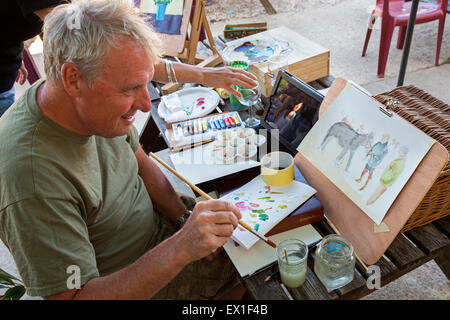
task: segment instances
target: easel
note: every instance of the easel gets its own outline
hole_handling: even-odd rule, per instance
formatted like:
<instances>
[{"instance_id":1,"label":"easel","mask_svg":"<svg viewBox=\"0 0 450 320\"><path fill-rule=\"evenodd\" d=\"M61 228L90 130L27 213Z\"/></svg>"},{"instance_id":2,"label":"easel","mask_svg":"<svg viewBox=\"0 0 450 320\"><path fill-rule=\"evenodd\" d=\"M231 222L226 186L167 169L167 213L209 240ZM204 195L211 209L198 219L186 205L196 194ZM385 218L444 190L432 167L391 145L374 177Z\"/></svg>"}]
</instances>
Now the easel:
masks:
<instances>
[{"instance_id":1,"label":"easel","mask_svg":"<svg viewBox=\"0 0 450 320\"><path fill-rule=\"evenodd\" d=\"M383 220L389 230L385 232L379 232L375 230L373 221L323 173L300 152L297 153L294 159L297 166L309 184L317 190L316 196L324 207L324 214L335 233L340 233L352 242L355 252L364 263L370 265L375 264L381 257L418 206L448 161L448 150L438 142L435 142L419 164L387 212ZM346 86L347 81L338 77L333 83L323 101L320 108L320 117ZM403 121L400 117L397 121Z\"/></svg>"},{"instance_id":2,"label":"easel","mask_svg":"<svg viewBox=\"0 0 450 320\"><path fill-rule=\"evenodd\" d=\"M165 52L165 55L170 56L177 57L184 60L184 63L193 65L196 64L202 67L212 67L221 63L225 63L221 55L215 45L214 39L207 19L205 13L205 6L206 0L195 0L195 8L193 18L191 22L190 34L188 36L186 27L186 35L183 48L178 52ZM213 53L213 55L209 57L202 57L196 55L198 43L200 39L202 29L205 30L207 38L209 42L209 48ZM181 84L169 83L162 87L163 93L167 94L175 91L182 86ZM186 0L184 14L185 16L187 11L187 19L191 13L193 2L193 0Z\"/></svg>"}]
</instances>

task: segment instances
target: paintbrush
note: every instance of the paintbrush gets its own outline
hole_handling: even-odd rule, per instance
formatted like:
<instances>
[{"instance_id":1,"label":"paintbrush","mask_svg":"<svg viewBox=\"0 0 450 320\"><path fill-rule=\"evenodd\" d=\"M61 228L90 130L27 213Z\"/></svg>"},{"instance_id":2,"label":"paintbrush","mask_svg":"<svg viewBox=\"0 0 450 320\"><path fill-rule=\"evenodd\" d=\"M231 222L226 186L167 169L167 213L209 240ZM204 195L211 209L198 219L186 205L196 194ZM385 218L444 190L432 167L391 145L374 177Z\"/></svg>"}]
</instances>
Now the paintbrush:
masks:
<instances>
[{"instance_id":1,"label":"paintbrush","mask_svg":"<svg viewBox=\"0 0 450 320\"><path fill-rule=\"evenodd\" d=\"M213 198L196 186L190 182L173 169L162 160L150 151L149 155L157 161L172 173L188 185L195 191L198 193L207 200L212 200ZM274 248L276 248L276 244L268 238L260 234L256 231L254 230L244 222L241 220L239 220L239 224L247 230L262 240L266 243Z\"/></svg>"},{"instance_id":2,"label":"paintbrush","mask_svg":"<svg viewBox=\"0 0 450 320\"><path fill-rule=\"evenodd\" d=\"M181 146L169 148L169 152L173 153L196 147L201 145L209 143L215 140L215 137L212 137L212 138L202 141Z\"/></svg>"}]
</instances>

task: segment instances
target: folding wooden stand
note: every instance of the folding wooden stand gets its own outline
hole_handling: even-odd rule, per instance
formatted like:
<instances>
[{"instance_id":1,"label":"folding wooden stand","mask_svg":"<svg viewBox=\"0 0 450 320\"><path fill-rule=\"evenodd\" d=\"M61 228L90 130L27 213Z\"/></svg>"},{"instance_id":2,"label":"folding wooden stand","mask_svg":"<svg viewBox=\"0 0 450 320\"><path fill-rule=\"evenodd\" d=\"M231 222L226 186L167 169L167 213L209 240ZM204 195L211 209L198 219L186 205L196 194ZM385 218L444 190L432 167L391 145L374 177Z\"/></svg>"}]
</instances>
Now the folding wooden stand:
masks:
<instances>
[{"instance_id":1,"label":"folding wooden stand","mask_svg":"<svg viewBox=\"0 0 450 320\"><path fill-rule=\"evenodd\" d=\"M297 166L310 186L317 190L316 196L324 206L324 214L337 230L351 241L356 252L362 260L369 265L377 262L389 246L413 213L431 187L448 160L448 153L445 147L436 141L420 163L388 211L383 221L389 227L389 232L374 232L374 222L327 177L299 152L294 159ZM334 100L345 87L347 82L341 78L337 78L329 90L320 107L321 116Z\"/></svg>"},{"instance_id":2,"label":"folding wooden stand","mask_svg":"<svg viewBox=\"0 0 450 320\"><path fill-rule=\"evenodd\" d=\"M212 67L221 63L225 63L220 53L216 48L213 36L207 19L205 13L205 0L195 0L195 8L189 35L187 33L187 26L191 12L193 3L193 0L186 0L183 15L182 25L180 32L182 36L179 41L182 40L184 45L175 52L169 50L165 52L165 55L170 56L177 57L184 60L184 63L206 67ZM198 43L200 39L202 29L205 30L209 44L208 46L214 54L208 57L204 57L196 55ZM162 87L163 93L167 94L177 90L182 85L180 84L168 83ZM163 36L163 41L166 42L171 41L171 38L165 40Z\"/></svg>"}]
</instances>

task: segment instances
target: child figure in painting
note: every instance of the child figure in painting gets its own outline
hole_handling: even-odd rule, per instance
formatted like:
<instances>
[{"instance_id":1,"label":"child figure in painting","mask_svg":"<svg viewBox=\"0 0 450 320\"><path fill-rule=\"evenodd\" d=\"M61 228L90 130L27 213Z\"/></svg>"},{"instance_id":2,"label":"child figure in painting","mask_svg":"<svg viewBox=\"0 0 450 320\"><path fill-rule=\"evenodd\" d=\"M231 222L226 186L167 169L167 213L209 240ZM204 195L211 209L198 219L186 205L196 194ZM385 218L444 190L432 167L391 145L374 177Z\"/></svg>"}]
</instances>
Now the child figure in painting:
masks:
<instances>
[{"instance_id":1,"label":"child figure in painting","mask_svg":"<svg viewBox=\"0 0 450 320\"><path fill-rule=\"evenodd\" d=\"M377 201L380 196L395 182L403 170L405 166L406 159L405 159L408 152L408 148L406 146L402 146L399 150L398 157L391 162L384 170L380 178L380 183L376 190L368 200L366 205L370 205Z\"/></svg>"},{"instance_id":2,"label":"child figure in painting","mask_svg":"<svg viewBox=\"0 0 450 320\"><path fill-rule=\"evenodd\" d=\"M363 170L359 179L355 179L356 183L360 183L364 175L369 172L368 178L366 182L359 190L360 191L364 190L371 179L374 171L376 167L380 164L388 152L388 142L390 135L385 133L382 137L381 141L377 142L370 150L367 155L369 158L364 169Z\"/></svg>"}]
</instances>

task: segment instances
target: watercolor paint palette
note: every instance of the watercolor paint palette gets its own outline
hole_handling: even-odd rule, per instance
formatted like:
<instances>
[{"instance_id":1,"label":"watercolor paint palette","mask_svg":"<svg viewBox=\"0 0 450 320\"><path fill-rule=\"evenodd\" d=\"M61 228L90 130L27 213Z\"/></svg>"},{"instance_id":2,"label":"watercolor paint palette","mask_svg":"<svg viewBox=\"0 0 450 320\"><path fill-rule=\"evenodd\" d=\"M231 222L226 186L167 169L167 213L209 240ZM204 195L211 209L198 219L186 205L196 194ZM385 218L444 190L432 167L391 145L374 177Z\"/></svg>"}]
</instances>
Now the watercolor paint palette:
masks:
<instances>
[{"instance_id":1,"label":"watercolor paint palette","mask_svg":"<svg viewBox=\"0 0 450 320\"><path fill-rule=\"evenodd\" d=\"M230 132L239 129L244 128L244 125L240 117L238 112L234 111L235 112L219 113L213 115L195 119L179 122L172 125L171 129L167 129L165 133L172 147L182 146L213 139L220 139L220 135L222 135L226 132Z\"/></svg>"},{"instance_id":2,"label":"watercolor paint palette","mask_svg":"<svg viewBox=\"0 0 450 320\"><path fill-rule=\"evenodd\" d=\"M223 200L227 200L233 203L240 211L242 215L242 220L255 230L264 235L268 232L283 219L291 213L312 196L316 193L316 190L306 184L296 181L283 186L274 187L269 185L264 182L261 176L258 176L245 185L221 198ZM251 247L260 239L239 225L233 232L232 239L247 249Z\"/></svg>"},{"instance_id":3,"label":"watercolor paint palette","mask_svg":"<svg viewBox=\"0 0 450 320\"><path fill-rule=\"evenodd\" d=\"M204 116L212 112L217 106L219 104L220 98L217 92L210 88L200 87L189 87L161 97L161 101L158 107L158 115L168 123L192 119Z\"/></svg>"}]
</instances>

